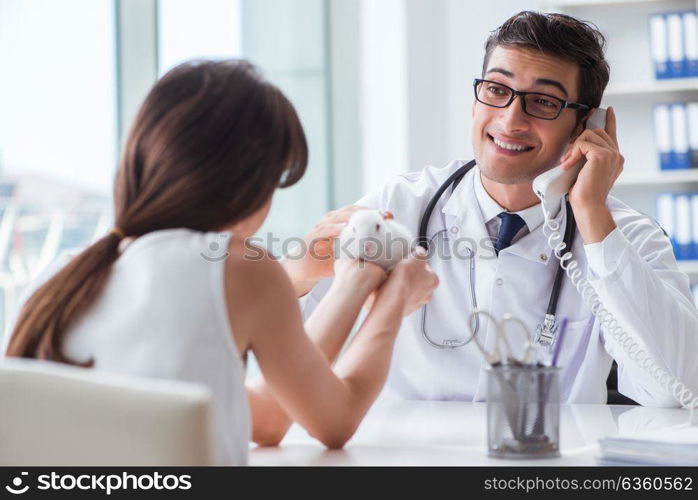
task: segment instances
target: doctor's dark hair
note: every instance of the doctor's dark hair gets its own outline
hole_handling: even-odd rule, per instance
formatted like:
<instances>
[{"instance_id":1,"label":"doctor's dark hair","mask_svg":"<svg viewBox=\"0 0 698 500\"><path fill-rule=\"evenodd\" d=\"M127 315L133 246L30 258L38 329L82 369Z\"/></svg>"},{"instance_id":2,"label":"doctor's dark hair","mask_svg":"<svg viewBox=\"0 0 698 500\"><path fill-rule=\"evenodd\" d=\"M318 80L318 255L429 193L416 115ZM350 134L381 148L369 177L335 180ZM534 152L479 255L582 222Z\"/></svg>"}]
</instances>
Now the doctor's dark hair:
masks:
<instances>
[{"instance_id":1,"label":"doctor's dark hair","mask_svg":"<svg viewBox=\"0 0 698 500\"><path fill-rule=\"evenodd\" d=\"M308 157L307 143L300 121L293 107L280 90L260 76L255 67L244 61L227 60L223 61L190 61L173 68L154 85L137 114L125 145L116 177L114 191L115 225L128 237L136 238L151 232L173 228L186 228L198 231L216 231L235 224L263 207L277 187L287 187L297 182L304 174ZM61 351L61 342L65 333L94 302L107 283L112 266L119 256L120 237L110 232L74 258L31 296L22 309L13 331L6 354L10 356L32 358L92 366L93 360L81 364L68 359Z\"/></svg>"},{"instance_id":2,"label":"doctor's dark hair","mask_svg":"<svg viewBox=\"0 0 698 500\"><path fill-rule=\"evenodd\" d=\"M538 50L548 55L558 57L575 63L580 67L578 84L579 95L575 101L596 108L600 106L603 94L609 80L610 68L604 56L606 39L594 25L564 14L523 11L510 18L490 34L486 42L482 73L484 78L491 54L496 47L501 46L508 48L525 48ZM578 121L587 113L581 109L578 113Z\"/></svg>"}]
</instances>

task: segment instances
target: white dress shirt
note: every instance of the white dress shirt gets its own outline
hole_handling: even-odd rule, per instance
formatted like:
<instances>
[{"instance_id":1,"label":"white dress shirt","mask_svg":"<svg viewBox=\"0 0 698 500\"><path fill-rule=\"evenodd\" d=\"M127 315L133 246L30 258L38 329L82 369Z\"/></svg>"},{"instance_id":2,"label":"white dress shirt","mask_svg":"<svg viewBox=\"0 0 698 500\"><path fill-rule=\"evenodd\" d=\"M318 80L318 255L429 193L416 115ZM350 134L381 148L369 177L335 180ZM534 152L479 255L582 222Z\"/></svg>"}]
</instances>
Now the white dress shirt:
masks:
<instances>
[{"instance_id":1,"label":"white dress shirt","mask_svg":"<svg viewBox=\"0 0 698 500\"><path fill-rule=\"evenodd\" d=\"M475 193L488 234L494 240L496 239L501 225L501 219L497 216L506 210L502 207L489 195L484 187L480 174L474 177L474 181ZM520 238L540 227L544 221L544 217L539 203L523 210L512 212L520 216L525 221L525 226L512 238L512 244L516 243Z\"/></svg>"}]
</instances>

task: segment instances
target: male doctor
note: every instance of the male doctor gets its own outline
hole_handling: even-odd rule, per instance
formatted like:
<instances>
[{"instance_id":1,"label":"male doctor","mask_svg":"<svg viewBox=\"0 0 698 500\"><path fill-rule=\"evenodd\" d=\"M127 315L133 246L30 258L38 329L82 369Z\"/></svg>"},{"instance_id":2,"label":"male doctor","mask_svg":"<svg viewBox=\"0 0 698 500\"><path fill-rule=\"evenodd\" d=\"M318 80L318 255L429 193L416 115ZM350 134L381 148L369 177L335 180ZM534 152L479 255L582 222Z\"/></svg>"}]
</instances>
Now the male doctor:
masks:
<instances>
[{"instance_id":1,"label":"male doctor","mask_svg":"<svg viewBox=\"0 0 698 500\"><path fill-rule=\"evenodd\" d=\"M385 391L401 398L439 400L484 400L483 358L472 342L456 349L432 347L424 333L437 345L448 339L467 339L473 303L500 319L507 313L520 317L532 332L543 321L559 263L543 235L543 212L531 185L536 176L559 164L569 167L586 158L586 162L568 196L578 229L571 251L606 308L667 373L698 390L698 313L692 302L687 276L678 271L670 241L654 221L608 195L623 168L624 159L617 144L615 111L608 109L606 129L584 130L589 111L599 107L610 73L603 52L604 38L597 30L567 15L521 12L508 20L488 38L481 80L474 83L472 140L476 164L455 188L447 189L434 208L426 236L468 241L475 255L472 259L431 255L430 264L441 280L424 316L419 311L406 318L397 339ZM573 403L606 403L606 381L614 359L618 364L618 391L645 406L678 406L676 399L631 359L594 316L572 283L564 276L556 316L569 320L558 363L562 368L560 383L562 401ZM356 204L328 214L305 238L315 246L301 259L285 259L284 264L302 301L307 316L328 288L332 269L331 242L351 214L361 206L387 211L416 234L427 204L447 178L467 161L455 161L443 168L427 167L418 172L401 175ZM485 346L494 346L494 326L482 317L477 334ZM553 216L566 228L567 219L563 198ZM523 336L512 327L509 336L516 349L521 349Z\"/></svg>"}]
</instances>

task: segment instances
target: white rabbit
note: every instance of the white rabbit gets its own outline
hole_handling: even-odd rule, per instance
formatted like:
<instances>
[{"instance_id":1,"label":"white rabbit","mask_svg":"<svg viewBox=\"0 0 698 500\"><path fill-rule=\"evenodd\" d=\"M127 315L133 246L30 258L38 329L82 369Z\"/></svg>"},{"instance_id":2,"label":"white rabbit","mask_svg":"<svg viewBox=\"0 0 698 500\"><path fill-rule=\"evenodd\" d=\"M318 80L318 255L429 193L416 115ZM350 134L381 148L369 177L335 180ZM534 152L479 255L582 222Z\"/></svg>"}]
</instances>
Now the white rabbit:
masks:
<instances>
[{"instance_id":1,"label":"white rabbit","mask_svg":"<svg viewBox=\"0 0 698 500\"><path fill-rule=\"evenodd\" d=\"M339 246L335 254L339 258L350 258L359 259L379 265L387 271L391 270L398 262L409 255L416 243L409 230L403 225L393 220L386 220L377 210L359 210L352 215L340 234L337 242Z\"/></svg>"}]
</instances>

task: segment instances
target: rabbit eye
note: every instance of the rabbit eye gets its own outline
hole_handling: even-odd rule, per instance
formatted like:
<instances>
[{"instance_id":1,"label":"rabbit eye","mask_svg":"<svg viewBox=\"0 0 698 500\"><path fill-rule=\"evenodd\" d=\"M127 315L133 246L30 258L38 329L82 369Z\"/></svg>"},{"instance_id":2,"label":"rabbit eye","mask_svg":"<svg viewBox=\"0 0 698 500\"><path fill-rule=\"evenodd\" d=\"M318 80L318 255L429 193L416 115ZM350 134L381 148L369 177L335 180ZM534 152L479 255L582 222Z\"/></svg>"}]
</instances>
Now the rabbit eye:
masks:
<instances>
[{"instance_id":1,"label":"rabbit eye","mask_svg":"<svg viewBox=\"0 0 698 500\"><path fill-rule=\"evenodd\" d=\"M380 224L376 224L375 226L377 233L380 229Z\"/></svg>"}]
</instances>

